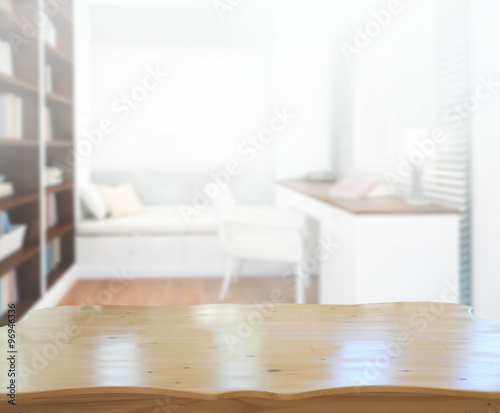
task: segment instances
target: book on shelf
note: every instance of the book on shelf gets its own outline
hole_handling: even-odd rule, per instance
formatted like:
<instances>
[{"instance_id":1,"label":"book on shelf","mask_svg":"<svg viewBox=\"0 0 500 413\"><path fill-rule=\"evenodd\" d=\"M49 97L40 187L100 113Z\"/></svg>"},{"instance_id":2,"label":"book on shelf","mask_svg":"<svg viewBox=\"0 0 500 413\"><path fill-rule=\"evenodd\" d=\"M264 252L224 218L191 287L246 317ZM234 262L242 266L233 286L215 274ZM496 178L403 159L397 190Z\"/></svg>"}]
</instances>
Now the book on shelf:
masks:
<instances>
[{"instance_id":1,"label":"book on shelf","mask_svg":"<svg viewBox=\"0 0 500 413\"><path fill-rule=\"evenodd\" d=\"M47 92L52 93L53 93L53 75L52 66L48 64L46 64L45 67L45 87Z\"/></svg>"},{"instance_id":2,"label":"book on shelf","mask_svg":"<svg viewBox=\"0 0 500 413\"><path fill-rule=\"evenodd\" d=\"M0 138L22 139L23 133L23 102L21 98L14 94L10 93L4 94L0 94Z\"/></svg>"},{"instance_id":3,"label":"book on shelf","mask_svg":"<svg viewBox=\"0 0 500 413\"><path fill-rule=\"evenodd\" d=\"M14 193L14 188L12 183L8 182L3 182L5 183L0 183L0 198L1 198L13 195Z\"/></svg>"},{"instance_id":4,"label":"book on shelf","mask_svg":"<svg viewBox=\"0 0 500 413\"><path fill-rule=\"evenodd\" d=\"M47 276L58 267L61 263L61 239L57 237L53 242L46 246L45 255L45 276Z\"/></svg>"},{"instance_id":5,"label":"book on shelf","mask_svg":"<svg viewBox=\"0 0 500 413\"><path fill-rule=\"evenodd\" d=\"M45 39L48 44L55 48L57 47L57 32L55 26L52 21L49 18L46 23L44 32L45 36Z\"/></svg>"},{"instance_id":6,"label":"book on shelf","mask_svg":"<svg viewBox=\"0 0 500 413\"><path fill-rule=\"evenodd\" d=\"M53 166L51 167L47 167L45 171L45 175L46 183L47 186L52 186L60 184L63 182L63 173L62 169L58 167Z\"/></svg>"},{"instance_id":7,"label":"book on shelf","mask_svg":"<svg viewBox=\"0 0 500 413\"><path fill-rule=\"evenodd\" d=\"M44 110L45 124L45 141L52 141L53 139L53 130L52 115L51 111L49 107L45 106Z\"/></svg>"},{"instance_id":8,"label":"book on shelf","mask_svg":"<svg viewBox=\"0 0 500 413\"><path fill-rule=\"evenodd\" d=\"M12 13L13 11L13 5L12 0L0 0L0 9L2 9L8 12L8 13Z\"/></svg>"},{"instance_id":9,"label":"book on shelf","mask_svg":"<svg viewBox=\"0 0 500 413\"><path fill-rule=\"evenodd\" d=\"M12 227L8 213L5 211L0 211L0 236L7 234L8 234L12 231Z\"/></svg>"},{"instance_id":10,"label":"book on shelf","mask_svg":"<svg viewBox=\"0 0 500 413\"><path fill-rule=\"evenodd\" d=\"M49 194L46 199L46 223L47 223L46 227L49 228L54 226L57 225L58 221L58 215L56 198L56 194Z\"/></svg>"},{"instance_id":11,"label":"book on shelf","mask_svg":"<svg viewBox=\"0 0 500 413\"><path fill-rule=\"evenodd\" d=\"M2 316L7 312L9 304L13 304L17 303L18 299L17 279L15 270L11 270L0 278L0 312Z\"/></svg>"},{"instance_id":12,"label":"book on shelf","mask_svg":"<svg viewBox=\"0 0 500 413\"><path fill-rule=\"evenodd\" d=\"M4 74L9 76L13 76L14 72L13 67L13 63L12 50L11 46L9 42L2 39L0 39L0 72Z\"/></svg>"}]
</instances>

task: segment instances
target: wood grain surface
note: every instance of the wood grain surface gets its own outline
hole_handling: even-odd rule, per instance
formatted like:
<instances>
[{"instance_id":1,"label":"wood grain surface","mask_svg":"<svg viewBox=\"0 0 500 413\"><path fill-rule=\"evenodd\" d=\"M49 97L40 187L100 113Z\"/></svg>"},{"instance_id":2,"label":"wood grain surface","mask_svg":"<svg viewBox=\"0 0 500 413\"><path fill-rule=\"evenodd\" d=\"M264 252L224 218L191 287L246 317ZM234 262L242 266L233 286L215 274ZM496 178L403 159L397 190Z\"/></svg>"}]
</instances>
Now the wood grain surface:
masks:
<instances>
[{"instance_id":1,"label":"wood grain surface","mask_svg":"<svg viewBox=\"0 0 500 413\"><path fill-rule=\"evenodd\" d=\"M453 304L431 303L404 303L349 306L275 304L270 302L257 305L238 305L232 304L162 307L89 306L61 307L32 312L29 318L17 325L18 374L17 397L23 413L38 412L167 412L162 404L168 399L169 409L190 412L223 411L231 412L334 411L344 412L365 411L368 402L372 411L498 412L500 408L500 325L475 318L468 307ZM0 330L1 350L0 371L7 371L6 353L7 329ZM0 411L10 411L6 406L7 394L1 394ZM5 388L6 374L1 374L1 386Z\"/></svg>"}]
</instances>

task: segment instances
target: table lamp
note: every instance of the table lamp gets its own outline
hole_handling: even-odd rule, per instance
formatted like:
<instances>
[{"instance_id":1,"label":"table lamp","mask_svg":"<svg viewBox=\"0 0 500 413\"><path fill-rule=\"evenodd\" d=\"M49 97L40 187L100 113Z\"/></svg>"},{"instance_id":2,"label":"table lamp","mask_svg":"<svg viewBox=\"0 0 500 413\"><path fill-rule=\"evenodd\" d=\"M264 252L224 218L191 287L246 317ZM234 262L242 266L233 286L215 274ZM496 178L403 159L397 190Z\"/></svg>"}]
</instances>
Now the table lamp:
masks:
<instances>
[{"instance_id":1,"label":"table lamp","mask_svg":"<svg viewBox=\"0 0 500 413\"><path fill-rule=\"evenodd\" d=\"M427 163L429 154L424 152L422 143L429 135L428 130L415 128L413 129L406 129L404 132L403 142L400 154L401 157L409 163L411 171L410 182L410 189L408 198L406 199L406 203L413 205L426 205L431 202L425 197L423 185L423 177L425 164Z\"/></svg>"}]
</instances>

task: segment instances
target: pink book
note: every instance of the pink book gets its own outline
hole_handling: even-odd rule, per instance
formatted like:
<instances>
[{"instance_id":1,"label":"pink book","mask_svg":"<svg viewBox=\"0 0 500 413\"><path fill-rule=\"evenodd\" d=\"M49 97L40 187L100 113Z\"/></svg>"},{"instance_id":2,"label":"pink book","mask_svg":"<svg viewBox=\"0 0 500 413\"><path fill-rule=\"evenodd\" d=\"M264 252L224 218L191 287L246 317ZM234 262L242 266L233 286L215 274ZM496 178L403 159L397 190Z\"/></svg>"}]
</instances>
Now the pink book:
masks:
<instances>
[{"instance_id":1,"label":"pink book","mask_svg":"<svg viewBox=\"0 0 500 413\"><path fill-rule=\"evenodd\" d=\"M363 198L371 191L377 187L378 183L376 180L368 179L349 178L343 180L338 183L331 186L329 192L330 197L335 198L358 200Z\"/></svg>"}]
</instances>

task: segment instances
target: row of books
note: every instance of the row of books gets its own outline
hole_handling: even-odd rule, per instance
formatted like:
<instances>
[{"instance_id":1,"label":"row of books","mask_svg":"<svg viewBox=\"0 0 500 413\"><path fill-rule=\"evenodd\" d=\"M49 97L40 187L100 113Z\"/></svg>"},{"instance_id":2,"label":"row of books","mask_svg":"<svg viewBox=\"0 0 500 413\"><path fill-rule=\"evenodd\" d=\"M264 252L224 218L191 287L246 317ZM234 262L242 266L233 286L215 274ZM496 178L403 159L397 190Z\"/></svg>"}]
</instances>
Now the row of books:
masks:
<instances>
[{"instance_id":1,"label":"row of books","mask_svg":"<svg viewBox=\"0 0 500 413\"><path fill-rule=\"evenodd\" d=\"M0 38L0 73L10 76L14 76L14 72L13 57L12 48L9 42ZM53 70L51 64L45 64L45 90L50 93L54 93L53 80Z\"/></svg>"},{"instance_id":2,"label":"row of books","mask_svg":"<svg viewBox=\"0 0 500 413\"><path fill-rule=\"evenodd\" d=\"M5 211L0 211L0 236L10 233L12 229L12 227L8 213Z\"/></svg>"},{"instance_id":3,"label":"row of books","mask_svg":"<svg viewBox=\"0 0 500 413\"><path fill-rule=\"evenodd\" d=\"M49 18L46 23L44 33L46 42L55 48L57 47L58 39L57 31L54 24L53 23Z\"/></svg>"},{"instance_id":4,"label":"row of books","mask_svg":"<svg viewBox=\"0 0 500 413\"><path fill-rule=\"evenodd\" d=\"M45 67L45 90L50 93L53 93L53 73L52 66L48 64L46 64Z\"/></svg>"},{"instance_id":5,"label":"row of books","mask_svg":"<svg viewBox=\"0 0 500 413\"><path fill-rule=\"evenodd\" d=\"M12 48L10 44L7 40L0 39L0 73L10 76L14 76L14 69ZM45 90L50 93L53 93L54 89L53 84L53 70L51 64L45 64Z\"/></svg>"},{"instance_id":6,"label":"row of books","mask_svg":"<svg viewBox=\"0 0 500 413\"><path fill-rule=\"evenodd\" d=\"M14 72L13 57L12 48L10 44L7 40L0 39L0 72L6 75L10 76L14 76ZM53 70L51 64L45 64L45 83L46 91L53 92Z\"/></svg>"},{"instance_id":7,"label":"row of books","mask_svg":"<svg viewBox=\"0 0 500 413\"><path fill-rule=\"evenodd\" d=\"M4 181L6 179L5 175L0 175L0 198L10 196L14 194L14 188L12 183Z\"/></svg>"},{"instance_id":8,"label":"row of books","mask_svg":"<svg viewBox=\"0 0 500 413\"><path fill-rule=\"evenodd\" d=\"M45 29L44 33L46 41L55 48L57 45L57 39L58 37L56 28L52 21L48 19L45 25ZM13 0L0 0L0 8L6 11L11 14L14 12L13 6Z\"/></svg>"},{"instance_id":9,"label":"row of books","mask_svg":"<svg viewBox=\"0 0 500 413\"><path fill-rule=\"evenodd\" d=\"M3 138L22 139L23 135L23 100L18 96L11 93L0 94L0 137Z\"/></svg>"},{"instance_id":10,"label":"row of books","mask_svg":"<svg viewBox=\"0 0 500 413\"><path fill-rule=\"evenodd\" d=\"M58 221L58 215L56 198L56 194L49 194L46 200L46 223L47 229L57 225Z\"/></svg>"},{"instance_id":11,"label":"row of books","mask_svg":"<svg viewBox=\"0 0 500 413\"><path fill-rule=\"evenodd\" d=\"M52 141L54 137L53 130L52 113L49 107L46 106L44 111L45 123L45 140L48 141Z\"/></svg>"},{"instance_id":12,"label":"row of books","mask_svg":"<svg viewBox=\"0 0 500 413\"><path fill-rule=\"evenodd\" d=\"M0 198L1 198L13 195L14 193L14 188L12 183L8 182L3 182L5 183L0 183Z\"/></svg>"},{"instance_id":13,"label":"row of books","mask_svg":"<svg viewBox=\"0 0 500 413\"><path fill-rule=\"evenodd\" d=\"M6 75L10 76L14 76L13 58L12 49L10 44L7 40L0 39L0 72Z\"/></svg>"},{"instance_id":14,"label":"row of books","mask_svg":"<svg viewBox=\"0 0 500 413\"><path fill-rule=\"evenodd\" d=\"M61 238L56 238L53 242L46 246L45 251L45 276L47 276L56 268L61 264Z\"/></svg>"},{"instance_id":15,"label":"row of books","mask_svg":"<svg viewBox=\"0 0 500 413\"><path fill-rule=\"evenodd\" d=\"M45 178L48 186L58 185L59 184L63 182L63 175L64 173L62 169L56 166L49 166L51 167L46 167L45 172Z\"/></svg>"},{"instance_id":16,"label":"row of books","mask_svg":"<svg viewBox=\"0 0 500 413\"><path fill-rule=\"evenodd\" d=\"M3 275L0 279L0 316L2 316L7 312L9 304L13 304L17 302L18 298L17 279L15 270L11 270L11 271Z\"/></svg>"},{"instance_id":17,"label":"row of books","mask_svg":"<svg viewBox=\"0 0 500 413\"><path fill-rule=\"evenodd\" d=\"M10 94L0 94L0 138L23 139L23 103L21 98L14 94L8 93ZM52 141L54 136L53 130L52 113L49 107L45 107L44 115L45 117L45 141Z\"/></svg>"}]
</instances>

